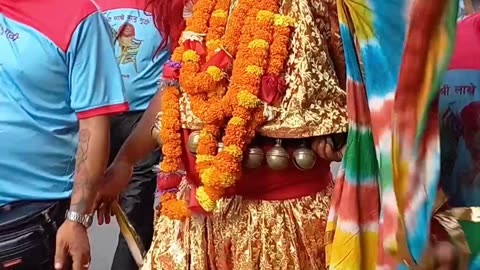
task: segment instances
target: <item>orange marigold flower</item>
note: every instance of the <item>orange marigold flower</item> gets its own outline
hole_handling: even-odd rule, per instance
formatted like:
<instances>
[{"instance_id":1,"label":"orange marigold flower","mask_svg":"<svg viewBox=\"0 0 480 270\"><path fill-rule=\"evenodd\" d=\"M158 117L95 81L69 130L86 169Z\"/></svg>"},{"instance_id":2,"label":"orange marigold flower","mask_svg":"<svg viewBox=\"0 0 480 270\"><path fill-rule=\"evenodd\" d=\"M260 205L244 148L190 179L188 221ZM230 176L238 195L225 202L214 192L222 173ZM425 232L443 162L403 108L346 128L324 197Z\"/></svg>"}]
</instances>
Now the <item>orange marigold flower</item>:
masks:
<instances>
[{"instance_id":1,"label":"orange marigold flower","mask_svg":"<svg viewBox=\"0 0 480 270\"><path fill-rule=\"evenodd\" d=\"M163 202L162 201L161 208L161 214L164 215L173 220L183 220L188 217L190 216L190 212L189 212L187 203L183 200L179 200L175 198L176 199L170 199Z\"/></svg>"}]
</instances>

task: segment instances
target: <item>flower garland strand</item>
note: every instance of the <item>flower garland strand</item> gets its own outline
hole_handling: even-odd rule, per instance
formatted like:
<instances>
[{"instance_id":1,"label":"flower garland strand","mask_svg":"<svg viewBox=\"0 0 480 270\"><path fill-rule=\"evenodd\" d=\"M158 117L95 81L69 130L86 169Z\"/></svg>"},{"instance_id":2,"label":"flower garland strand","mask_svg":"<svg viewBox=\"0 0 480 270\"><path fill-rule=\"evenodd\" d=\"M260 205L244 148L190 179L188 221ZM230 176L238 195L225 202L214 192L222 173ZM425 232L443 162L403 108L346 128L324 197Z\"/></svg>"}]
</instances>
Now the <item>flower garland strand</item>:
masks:
<instances>
[{"instance_id":1,"label":"flower garland strand","mask_svg":"<svg viewBox=\"0 0 480 270\"><path fill-rule=\"evenodd\" d=\"M207 62L215 54L220 47L221 42L221 38L225 35L226 26L227 26L229 10L230 10L231 0L218 0L211 17L209 22L210 28L207 34L206 39L206 45L208 54L207 55Z\"/></svg>"},{"instance_id":2,"label":"flower garland strand","mask_svg":"<svg viewBox=\"0 0 480 270\"><path fill-rule=\"evenodd\" d=\"M243 154L248 140L248 125L252 122L255 110L261 105L258 95L261 79L267 67L267 62L269 47L273 37L273 22L274 12L278 11L278 6L275 0L263 0L251 7L241 34L241 39L248 41L248 46L239 46L234 64L230 86L228 92L236 92L237 99L232 99L233 114L226 127L223 142L225 146L224 150L216 155L211 168L205 169L200 176L203 187L198 188L196 197L203 209L209 212L213 211L219 198L218 194L222 194L224 190L235 185L241 176Z\"/></svg>"},{"instance_id":3,"label":"flower garland strand","mask_svg":"<svg viewBox=\"0 0 480 270\"><path fill-rule=\"evenodd\" d=\"M220 133L219 126L209 124L207 117L216 117L223 120L229 113L230 107L227 101L228 97L223 95L225 93L220 93L220 95L201 100L197 96L191 100L192 110L196 115L200 115L200 119L207 123L201 132L197 148L196 171L201 176L205 170L213 166L214 155L217 155L217 139ZM226 32L221 35L221 31L213 31L207 34L206 46L210 54L215 53L214 57L224 52L225 56L232 58L233 56L223 48L224 38L237 29L231 25L242 26L241 20L243 14L241 11L247 9L246 4L242 4L234 11L228 23L229 32ZM220 0L217 3L218 13L225 14L230 6L230 0ZM206 189L208 193L212 193L211 197L221 197L224 193L224 189ZM222 89L216 90L217 93L224 91L225 85L216 85ZM238 39L236 39L230 47L236 47L238 43ZM211 76L215 76L210 70L213 66L206 69ZM216 72L226 72L218 69ZM204 112L195 113L202 109ZM213 88L211 92L216 91Z\"/></svg>"},{"instance_id":4,"label":"flower garland strand","mask_svg":"<svg viewBox=\"0 0 480 270\"><path fill-rule=\"evenodd\" d=\"M161 185L166 182L170 182L172 185L164 188L168 191L160 197L161 209L161 214L169 217L173 219L182 219L189 216L187 202L177 199L176 194L179 191L175 189L167 189L177 186L180 182L181 177L177 174L180 168L182 151L181 137L180 108L179 103L180 91L174 86L168 86L163 90L162 103L162 128L160 132L161 141L163 142L162 151L164 154L164 158L160 165L160 169L161 171L158 185Z\"/></svg>"},{"instance_id":5,"label":"flower garland strand","mask_svg":"<svg viewBox=\"0 0 480 270\"><path fill-rule=\"evenodd\" d=\"M278 14L275 14L274 19L274 24L273 41L270 47L270 57L267 70L267 74L273 76L280 76L284 69L286 60L288 56L288 46L290 42L291 28L294 24L294 20L290 17Z\"/></svg>"},{"instance_id":6,"label":"flower garland strand","mask_svg":"<svg viewBox=\"0 0 480 270\"><path fill-rule=\"evenodd\" d=\"M161 141L163 142L162 150L164 158L160 165L160 171L158 182L158 186L162 186L161 190L165 190L160 198L161 214L166 216L171 219L182 220L190 215L186 201L178 199L176 194L178 191L178 186L181 180L182 175L180 174L182 149L181 126L180 104L179 102L181 95L180 91L170 79L165 79L165 69L164 72L164 79L168 85L163 89L162 98L162 128L160 132ZM207 30L208 19L216 2L213 0L201 0L194 8L193 16L187 20L187 30L194 32L205 33ZM174 64L180 65L180 63L187 52L182 44L174 50L172 57Z\"/></svg>"}]
</instances>

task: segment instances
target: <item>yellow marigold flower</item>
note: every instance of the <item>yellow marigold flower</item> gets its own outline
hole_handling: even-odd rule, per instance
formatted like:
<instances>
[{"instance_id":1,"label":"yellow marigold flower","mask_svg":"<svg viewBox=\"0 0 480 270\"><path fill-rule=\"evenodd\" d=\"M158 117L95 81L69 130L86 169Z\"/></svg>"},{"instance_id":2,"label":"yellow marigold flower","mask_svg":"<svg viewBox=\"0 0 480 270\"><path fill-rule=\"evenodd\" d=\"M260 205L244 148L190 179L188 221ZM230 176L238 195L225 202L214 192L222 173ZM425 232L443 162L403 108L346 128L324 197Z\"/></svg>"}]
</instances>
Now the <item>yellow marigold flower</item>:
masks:
<instances>
[{"instance_id":1,"label":"yellow marigold flower","mask_svg":"<svg viewBox=\"0 0 480 270\"><path fill-rule=\"evenodd\" d=\"M222 70L215 66L212 66L208 67L206 72L211 76L214 81L220 81L224 78L224 74Z\"/></svg>"},{"instance_id":2,"label":"yellow marigold flower","mask_svg":"<svg viewBox=\"0 0 480 270\"><path fill-rule=\"evenodd\" d=\"M238 104L243 107L251 109L255 108L260 104L260 100L256 96L249 92L244 90L238 93L237 98Z\"/></svg>"},{"instance_id":3,"label":"yellow marigold flower","mask_svg":"<svg viewBox=\"0 0 480 270\"><path fill-rule=\"evenodd\" d=\"M268 42L262 39L254 39L256 40L252 40L248 45L248 48L252 49L256 48L267 49L269 48L269 46Z\"/></svg>"},{"instance_id":4,"label":"yellow marigold flower","mask_svg":"<svg viewBox=\"0 0 480 270\"><path fill-rule=\"evenodd\" d=\"M234 145L228 145L230 146L226 146L223 151L227 153L237 159L241 159L243 154L243 151L238 146Z\"/></svg>"},{"instance_id":5,"label":"yellow marigold flower","mask_svg":"<svg viewBox=\"0 0 480 270\"><path fill-rule=\"evenodd\" d=\"M214 157L210 155L197 155L196 158L196 163L205 162L209 162L214 160Z\"/></svg>"},{"instance_id":6,"label":"yellow marigold flower","mask_svg":"<svg viewBox=\"0 0 480 270\"><path fill-rule=\"evenodd\" d=\"M226 18L228 15L227 11L220 9L218 9L214 11L213 12L211 16L213 17L222 18Z\"/></svg>"},{"instance_id":7,"label":"yellow marigold flower","mask_svg":"<svg viewBox=\"0 0 480 270\"><path fill-rule=\"evenodd\" d=\"M207 131L204 129L203 128L200 132L199 137L199 139L202 139L208 136L209 137L213 135L211 134Z\"/></svg>"},{"instance_id":8,"label":"yellow marigold flower","mask_svg":"<svg viewBox=\"0 0 480 270\"><path fill-rule=\"evenodd\" d=\"M256 75L256 76L260 77L264 74L264 70L260 67L255 65L249 65L248 67L247 65L246 72L248 73Z\"/></svg>"},{"instance_id":9,"label":"yellow marigold flower","mask_svg":"<svg viewBox=\"0 0 480 270\"><path fill-rule=\"evenodd\" d=\"M197 62L199 61L199 57L195 51L193 50L188 50L183 53L183 57L182 58L184 62Z\"/></svg>"},{"instance_id":10,"label":"yellow marigold flower","mask_svg":"<svg viewBox=\"0 0 480 270\"><path fill-rule=\"evenodd\" d=\"M234 176L229 174L220 174L220 175L216 177L218 177L218 185L221 187L226 188L230 187L234 185L236 180Z\"/></svg>"},{"instance_id":11,"label":"yellow marigold flower","mask_svg":"<svg viewBox=\"0 0 480 270\"><path fill-rule=\"evenodd\" d=\"M220 173L214 169L212 168L208 168L203 171L200 176L201 178L201 182L205 185L215 187L222 187L227 188L231 186L235 183L236 178L232 175Z\"/></svg>"},{"instance_id":12,"label":"yellow marigold flower","mask_svg":"<svg viewBox=\"0 0 480 270\"><path fill-rule=\"evenodd\" d=\"M210 40L206 42L207 49L208 48L214 50L221 47L221 40L217 39L213 39L215 40Z\"/></svg>"},{"instance_id":13,"label":"yellow marigold flower","mask_svg":"<svg viewBox=\"0 0 480 270\"><path fill-rule=\"evenodd\" d=\"M208 212L212 212L215 210L216 206L216 202L210 199L208 195L205 191L203 187L199 187L196 191L196 198L200 205L204 210Z\"/></svg>"},{"instance_id":14,"label":"yellow marigold flower","mask_svg":"<svg viewBox=\"0 0 480 270\"><path fill-rule=\"evenodd\" d=\"M208 168L203 171L200 176L201 180L201 182L205 185L213 186L212 185L214 180L215 174L215 172L213 168Z\"/></svg>"},{"instance_id":15,"label":"yellow marigold flower","mask_svg":"<svg viewBox=\"0 0 480 270\"><path fill-rule=\"evenodd\" d=\"M243 119L239 117L232 117L229 122L229 124L236 126L244 126L246 125L246 121Z\"/></svg>"},{"instance_id":16,"label":"yellow marigold flower","mask_svg":"<svg viewBox=\"0 0 480 270\"><path fill-rule=\"evenodd\" d=\"M293 27L295 22L294 19L288 16L281 15L279 14L275 14L274 17L274 24L275 26L284 27Z\"/></svg>"},{"instance_id":17,"label":"yellow marigold flower","mask_svg":"<svg viewBox=\"0 0 480 270\"><path fill-rule=\"evenodd\" d=\"M256 19L259 21L266 21L271 22L274 17L275 14L273 12L266 10L260 10L257 14Z\"/></svg>"}]
</instances>

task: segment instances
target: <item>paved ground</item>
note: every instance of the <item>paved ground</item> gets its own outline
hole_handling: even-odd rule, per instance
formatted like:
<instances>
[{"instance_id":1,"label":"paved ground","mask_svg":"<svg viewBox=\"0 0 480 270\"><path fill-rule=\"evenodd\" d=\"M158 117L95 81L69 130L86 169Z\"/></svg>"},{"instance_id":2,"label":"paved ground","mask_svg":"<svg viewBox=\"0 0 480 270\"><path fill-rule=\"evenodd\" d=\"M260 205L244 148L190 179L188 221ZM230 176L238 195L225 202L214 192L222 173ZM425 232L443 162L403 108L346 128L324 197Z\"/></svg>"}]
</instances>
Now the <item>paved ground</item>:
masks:
<instances>
[{"instance_id":1,"label":"paved ground","mask_svg":"<svg viewBox=\"0 0 480 270\"><path fill-rule=\"evenodd\" d=\"M98 226L96 222L89 231L89 234L91 245L92 263L91 270L110 270L111 264L115 250L119 232L118 226L114 218L113 221L108 225Z\"/></svg>"},{"instance_id":2,"label":"paved ground","mask_svg":"<svg viewBox=\"0 0 480 270\"><path fill-rule=\"evenodd\" d=\"M97 226L96 220L89 232L90 240L91 244L92 262L91 270L110 270L110 268L117 242L119 231L118 226L114 218L109 225ZM338 170L339 163L333 163L331 167L332 169L332 174L335 175Z\"/></svg>"}]
</instances>

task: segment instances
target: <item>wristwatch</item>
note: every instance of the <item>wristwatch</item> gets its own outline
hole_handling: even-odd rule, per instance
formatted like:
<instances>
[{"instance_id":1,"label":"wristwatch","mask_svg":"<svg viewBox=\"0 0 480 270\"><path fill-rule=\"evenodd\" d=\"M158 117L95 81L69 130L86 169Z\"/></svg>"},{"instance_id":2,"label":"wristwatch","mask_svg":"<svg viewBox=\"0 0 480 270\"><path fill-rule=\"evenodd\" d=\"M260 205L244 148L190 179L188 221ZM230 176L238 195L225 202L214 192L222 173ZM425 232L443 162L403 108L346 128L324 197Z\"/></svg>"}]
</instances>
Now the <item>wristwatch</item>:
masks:
<instances>
[{"instance_id":1,"label":"wristwatch","mask_svg":"<svg viewBox=\"0 0 480 270\"><path fill-rule=\"evenodd\" d=\"M78 223L82 225L86 228L88 229L92 224L93 222L93 215L86 215L75 212L76 211L67 210L65 216L65 218L66 220Z\"/></svg>"}]
</instances>

